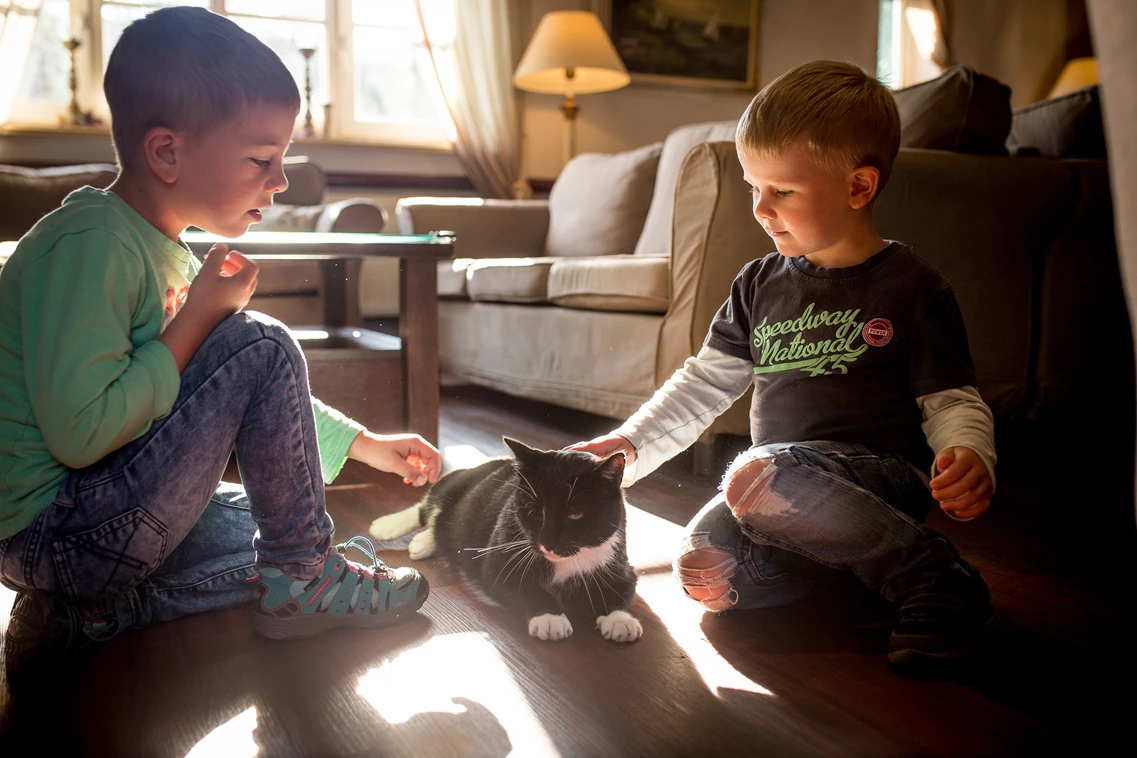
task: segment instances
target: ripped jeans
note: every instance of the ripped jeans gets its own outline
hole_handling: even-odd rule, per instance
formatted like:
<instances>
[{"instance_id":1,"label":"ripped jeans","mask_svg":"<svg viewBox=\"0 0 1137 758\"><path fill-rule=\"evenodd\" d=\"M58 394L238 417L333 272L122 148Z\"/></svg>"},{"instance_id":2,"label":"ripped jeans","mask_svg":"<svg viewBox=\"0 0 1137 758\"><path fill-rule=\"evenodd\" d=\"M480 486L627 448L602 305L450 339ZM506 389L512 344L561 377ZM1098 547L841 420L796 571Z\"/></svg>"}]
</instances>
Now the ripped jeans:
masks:
<instances>
[{"instance_id":1,"label":"ripped jeans","mask_svg":"<svg viewBox=\"0 0 1137 758\"><path fill-rule=\"evenodd\" d=\"M952 544L942 535L922 524L933 502L925 477L901 456L878 454L859 444L820 441L763 445L742 453L748 460L766 460L767 465L752 489L753 496L741 500L735 514L721 492L690 521L674 569L683 588L727 588L720 596L701 602L711 611L784 606L822 591L847 572L892 602L952 566L960 557ZM684 563L697 563L701 568L684 567Z\"/></svg>"},{"instance_id":2,"label":"ripped jeans","mask_svg":"<svg viewBox=\"0 0 1137 758\"><path fill-rule=\"evenodd\" d=\"M305 359L297 341L282 323L262 314L244 311L224 320L199 348L183 372L178 396L169 415L155 421L147 432L85 468L69 471L52 502L26 529L0 543L0 580L8 588L44 590L82 608L96 606L112 611L122 631L193 614L242 604L254 598L253 576L257 565L275 566L296 577L316 576L330 545L334 525L325 510L324 487ZM218 482L235 447L244 486Z\"/></svg>"}]
</instances>

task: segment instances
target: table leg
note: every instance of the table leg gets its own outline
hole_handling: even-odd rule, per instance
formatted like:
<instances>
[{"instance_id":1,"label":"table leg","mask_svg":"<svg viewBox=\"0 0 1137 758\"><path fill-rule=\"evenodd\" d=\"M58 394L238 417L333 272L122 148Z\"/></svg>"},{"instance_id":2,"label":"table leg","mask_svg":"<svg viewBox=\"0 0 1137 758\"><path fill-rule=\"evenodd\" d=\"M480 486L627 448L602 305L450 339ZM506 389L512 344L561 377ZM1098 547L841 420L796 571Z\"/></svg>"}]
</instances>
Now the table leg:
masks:
<instances>
[{"instance_id":1,"label":"table leg","mask_svg":"<svg viewBox=\"0 0 1137 758\"><path fill-rule=\"evenodd\" d=\"M439 405L440 395L439 382L437 274L436 261L431 259L400 258L400 290L399 335L403 342L407 416L407 423L409 431L420 435L434 444L438 444Z\"/></svg>"},{"instance_id":2,"label":"table leg","mask_svg":"<svg viewBox=\"0 0 1137 758\"><path fill-rule=\"evenodd\" d=\"M320 260L320 268L323 280L323 323L331 327L354 326L362 326L362 319L359 296L362 261L357 259Z\"/></svg>"}]
</instances>

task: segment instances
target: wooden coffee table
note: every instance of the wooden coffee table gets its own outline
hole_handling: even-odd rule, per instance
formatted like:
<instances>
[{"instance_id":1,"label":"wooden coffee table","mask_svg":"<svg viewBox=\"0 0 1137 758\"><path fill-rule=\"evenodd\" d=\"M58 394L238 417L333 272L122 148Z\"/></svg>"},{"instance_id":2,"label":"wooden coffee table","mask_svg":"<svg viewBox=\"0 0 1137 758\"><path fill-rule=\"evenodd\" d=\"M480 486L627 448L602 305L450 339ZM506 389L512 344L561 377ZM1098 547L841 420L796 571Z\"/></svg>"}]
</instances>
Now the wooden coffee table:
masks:
<instances>
[{"instance_id":1,"label":"wooden coffee table","mask_svg":"<svg viewBox=\"0 0 1137 758\"><path fill-rule=\"evenodd\" d=\"M181 237L193 252L203 257L214 243L221 242L255 260L318 260L324 277L323 325L313 325L320 333L313 339L300 339L309 360L313 394L368 426L378 431L394 431L382 427L385 422L419 434L433 443L438 444L439 384L437 284L437 261L453 257L455 238L451 234L399 235L344 233L250 232L233 241L202 232L185 232ZM344 261L390 256L399 259L400 292L398 338L349 324L349 313L358 312L358 282L350 280ZM340 407L345 401L356 408Z\"/></svg>"}]
</instances>

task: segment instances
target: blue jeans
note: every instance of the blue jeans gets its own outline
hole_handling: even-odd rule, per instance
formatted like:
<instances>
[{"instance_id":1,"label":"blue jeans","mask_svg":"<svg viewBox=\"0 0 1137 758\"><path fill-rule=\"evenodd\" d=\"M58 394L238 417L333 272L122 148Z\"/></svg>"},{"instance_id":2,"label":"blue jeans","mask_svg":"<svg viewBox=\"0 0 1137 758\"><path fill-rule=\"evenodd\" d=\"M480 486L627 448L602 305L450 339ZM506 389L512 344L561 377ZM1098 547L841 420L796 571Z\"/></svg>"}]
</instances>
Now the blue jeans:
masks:
<instances>
[{"instance_id":1,"label":"blue jeans","mask_svg":"<svg viewBox=\"0 0 1137 758\"><path fill-rule=\"evenodd\" d=\"M222 322L203 343L182 374L179 394L169 415L154 422L148 431L87 468L69 471L52 503L30 526L0 544L0 580L14 590L36 589L52 593L77 606L103 605L112 608L121 629L137 628L187 615L241 604L253 599L255 566L274 566L299 579L318 575L330 544L333 526L325 510L324 487L305 359L298 343L283 324L260 313L238 313ZM244 486L218 483L234 448Z\"/></svg>"},{"instance_id":2,"label":"blue jeans","mask_svg":"<svg viewBox=\"0 0 1137 758\"><path fill-rule=\"evenodd\" d=\"M862 445L822 441L764 445L743 454L768 461L754 506L736 517L721 494L707 504L690 522L674 569L683 587L727 587L726 593L703 604L713 611L779 606L795 602L827 588L840 576L851 572L866 586L892 602L943 572L958 560L958 553L946 538L923 524L933 500L925 477L902 456L877 454ZM701 553L700 568L683 567L684 556Z\"/></svg>"}]
</instances>

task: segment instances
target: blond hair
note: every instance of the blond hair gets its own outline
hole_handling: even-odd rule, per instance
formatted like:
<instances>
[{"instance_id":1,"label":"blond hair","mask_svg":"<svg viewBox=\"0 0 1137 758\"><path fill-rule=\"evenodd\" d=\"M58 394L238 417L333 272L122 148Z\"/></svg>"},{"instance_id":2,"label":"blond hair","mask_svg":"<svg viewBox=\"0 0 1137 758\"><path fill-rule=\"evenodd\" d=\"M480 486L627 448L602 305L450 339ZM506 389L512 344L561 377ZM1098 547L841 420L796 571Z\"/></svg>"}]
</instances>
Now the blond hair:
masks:
<instances>
[{"instance_id":1,"label":"blond hair","mask_svg":"<svg viewBox=\"0 0 1137 758\"><path fill-rule=\"evenodd\" d=\"M110 55L103 83L112 118L112 139L120 167L130 167L146 133L155 127L165 127L196 135L217 124L237 117L247 105L279 105L299 112L301 102L297 84L278 56L265 44L223 16L198 7L172 7L156 10L128 25Z\"/></svg>"},{"instance_id":2,"label":"blond hair","mask_svg":"<svg viewBox=\"0 0 1137 758\"><path fill-rule=\"evenodd\" d=\"M739 121L736 132L736 146L740 153L749 156L774 156L797 142L803 143L822 167L838 173L859 166L873 166L880 171L880 189L887 181L900 144L900 123L897 105L889 89L854 64L831 61L816 61L795 67L768 84L752 99Z\"/></svg>"}]
</instances>

